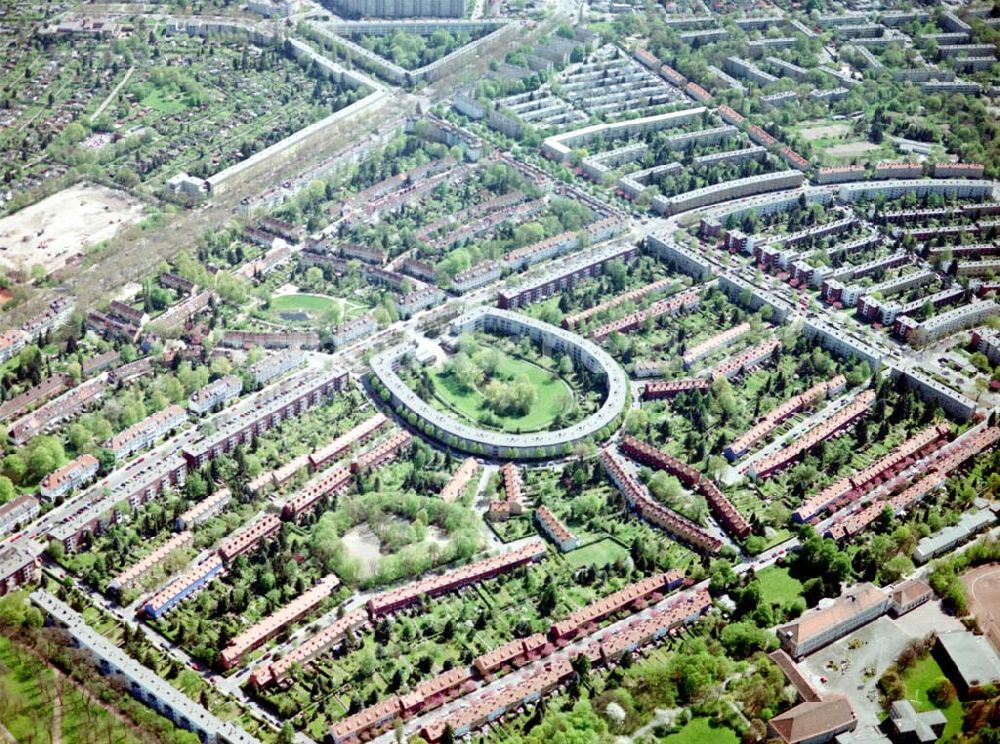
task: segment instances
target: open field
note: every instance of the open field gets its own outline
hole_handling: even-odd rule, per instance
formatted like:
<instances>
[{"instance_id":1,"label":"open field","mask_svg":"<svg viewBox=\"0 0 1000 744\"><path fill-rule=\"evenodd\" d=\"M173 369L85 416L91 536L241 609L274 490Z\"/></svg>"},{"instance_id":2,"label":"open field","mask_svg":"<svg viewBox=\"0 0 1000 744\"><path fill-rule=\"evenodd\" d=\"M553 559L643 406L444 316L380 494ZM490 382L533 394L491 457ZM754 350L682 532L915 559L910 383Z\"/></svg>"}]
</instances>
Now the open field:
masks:
<instances>
[{"instance_id":1,"label":"open field","mask_svg":"<svg viewBox=\"0 0 1000 744\"><path fill-rule=\"evenodd\" d=\"M702 744L709 742L716 744L736 744L739 740L735 732L730 729L713 726L708 718L695 718L685 725L681 730L661 740L666 744Z\"/></svg>"},{"instance_id":2,"label":"open field","mask_svg":"<svg viewBox=\"0 0 1000 744\"><path fill-rule=\"evenodd\" d=\"M825 155L834 158L848 158L860 156L876 150L880 150L881 146L870 142L860 141L855 142L846 142L842 144L833 145L826 148Z\"/></svg>"},{"instance_id":3,"label":"open field","mask_svg":"<svg viewBox=\"0 0 1000 744\"><path fill-rule=\"evenodd\" d=\"M62 268L76 253L85 251L87 246L113 237L122 226L138 222L143 212L143 203L125 193L86 183L82 183L61 191L0 220L0 266L7 270L28 274L33 266L42 265L47 274Z\"/></svg>"},{"instance_id":4,"label":"open field","mask_svg":"<svg viewBox=\"0 0 1000 744\"><path fill-rule=\"evenodd\" d=\"M339 311L336 316L342 322L362 315L367 309L363 304L343 298L320 294L291 292L283 294L276 294L271 297L269 304L269 312L278 319L291 322L315 321L326 316L335 310Z\"/></svg>"},{"instance_id":5,"label":"open field","mask_svg":"<svg viewBox=\"0 0 1000 744\"><path fill-rule=\"evenodd\" d=\"M560 413L559 398L564 395L574 395L569 385L556 375L532 363L503 354L497 370L497 379L515 380L525 376L537 391L537 398L529 411L524 416L499 416L503 430L524 432L541 430L549 426ZM446 407L478 423L481 416L488 411L483 395L477 390L462 390L453 376L438 368L431 373L435 394Z\"/></svg>"},{"instance_id":6,"label":"open field","mask_svg":"<svg viewBox=\"0 0 1000 744\"><path fill-rule=\"evenodd\" d=\"M799 129L799 133L806 141L813 142L817 140L831 138L838 138L849 132L851 128L849 124L843 123L809 122L804 122Z\"/></svg>"},{"instance_id":7,"label":"open field","mask_svg":"<svg viewBox=\"0 0 1000 744\"><path fill-rule=\"evenodd\" d=\"M789 575L788 567L770 566L756 574L761 586L762 601L772 605L776 604L782 606L802 595L802 583Z\"/></svg>"},{"instance_id":8,"label":"open field","mask_svg":"<svg viewBox=\"0 0 1000 744\"><path fill-rule=\"evenodd\" d=\"M380 541L370 527L366 524L362 524L347 531L340 540L350 558L358 563L359 570L358 574L360 578L369 578L377 573L379 563L381 556Z\"/></svg>"},{"instance_id":9,"label":"open field","mask_svg":"<svg viewBox=\"0 0 1000 744\"><path fill-rule=\"evenodd\" d=\"M605 538L567 553L566 558L569 563L575 567L593 565L600 567L613 563L620 558L625 558L629 555L628 550L609 538Z\"/></svg>"},{"instance_id":10,"label":"open field","mask_svg":"<svg viewBox=\"0 0 1000 744\"><path fill-rule=\"evenodd\" d=\"M990 564L977 567L967 572L960 579L966 590L969 610L978 620L984 634L988 635L995 647L1000 641L1000 627L997 623L997 614L1000 610L1000 565Z\"/></svg>"},{"instance_id":11,"label":"open field","mask_svg":"<svg viewBox=\"0 0 1000 744\"><path fill-rule=\"evenodd\" d=\"M0 698L3 702L0 714L4 725L19 742L58 740L70 744L101 740L113 744L138 744L139 740L129 731L122 722L105 708L88 701L78 687L5 637L0 637ZM59 709L60 730L57 736L53 731L54 713L57 704Z\"/></svg>"}]
</instances>

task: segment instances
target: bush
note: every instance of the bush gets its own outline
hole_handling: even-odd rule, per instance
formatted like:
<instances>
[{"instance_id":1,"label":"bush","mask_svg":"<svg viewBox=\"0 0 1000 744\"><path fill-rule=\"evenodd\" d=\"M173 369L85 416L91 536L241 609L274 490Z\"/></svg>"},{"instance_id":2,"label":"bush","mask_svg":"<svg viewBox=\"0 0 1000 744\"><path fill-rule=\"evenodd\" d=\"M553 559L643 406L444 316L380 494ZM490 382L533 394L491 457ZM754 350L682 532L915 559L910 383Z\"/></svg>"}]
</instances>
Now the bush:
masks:
<instances>
[{"instance_id":1,"label":"bush","mask_svg":"<svg viewBox=\"0 0 1000 744\"><path fill-rule=\"evenodd\" d=\"M957 691L953 684L946 678L940 678L928 691L928 698L938 707L943 708L954 702L957 696Z\"/></svg>"},{"instance_id":2,"label":"bush","mask_svg":"<svg viewBox=\"0 0 1000 744\"><path fill-rule=\"evenodd\" d=\"M879 681L879 688L882 692L885 699L889 701L893 701L905 698L906 690L898 671L895 667L890 667L883 675Z\"/></svg>"}]
</instances>

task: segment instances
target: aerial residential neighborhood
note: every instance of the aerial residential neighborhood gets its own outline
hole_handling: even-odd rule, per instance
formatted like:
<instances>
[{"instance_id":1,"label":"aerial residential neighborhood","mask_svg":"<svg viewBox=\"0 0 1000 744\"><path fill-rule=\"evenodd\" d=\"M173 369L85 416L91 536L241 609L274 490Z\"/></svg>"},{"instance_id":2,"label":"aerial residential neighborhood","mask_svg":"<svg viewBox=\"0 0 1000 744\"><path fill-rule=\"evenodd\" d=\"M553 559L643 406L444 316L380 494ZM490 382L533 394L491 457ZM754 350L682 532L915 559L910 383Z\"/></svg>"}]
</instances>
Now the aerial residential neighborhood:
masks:
<instances>
[{"instance_id":1,"label":"aerial residential neighborhood","mask_svg":"<svg viewBox=\"0 0 1000 744\"><path fill-rule=\"evenodd\" d=\"M997 744L1000 729L1000 7L977 0L939 3L880 0L189 0L86 2L8 0L0 9L0 424L0 740L9 744L335 744L469 741L496 744Z\"/></svg>"}]
</instances>

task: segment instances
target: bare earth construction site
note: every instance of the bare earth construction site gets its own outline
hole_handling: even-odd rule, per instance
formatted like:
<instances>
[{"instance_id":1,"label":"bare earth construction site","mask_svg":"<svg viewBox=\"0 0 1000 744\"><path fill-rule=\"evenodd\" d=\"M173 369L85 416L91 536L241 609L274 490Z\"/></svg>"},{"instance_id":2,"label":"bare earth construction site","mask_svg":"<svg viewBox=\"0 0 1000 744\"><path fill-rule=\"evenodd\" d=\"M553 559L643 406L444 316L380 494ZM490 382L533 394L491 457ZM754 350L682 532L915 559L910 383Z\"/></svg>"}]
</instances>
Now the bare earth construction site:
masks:
<instances>
[{"instance_id":1,"label":"bare earth construction site","mask_svg":"<svg viewBox=\"0 0 1000 744\"><path fill-rule=\"evenodd\" d=\"M84 183L63 190L15 213L0 219L0 265L8 275L25 278L33 275L32 269L37 266L47 274L60 269L69 262L78 261L88 249L112 238L123 227L137 222L143 217L143 202L123 192Z\"/></svg>"}]
</instances>

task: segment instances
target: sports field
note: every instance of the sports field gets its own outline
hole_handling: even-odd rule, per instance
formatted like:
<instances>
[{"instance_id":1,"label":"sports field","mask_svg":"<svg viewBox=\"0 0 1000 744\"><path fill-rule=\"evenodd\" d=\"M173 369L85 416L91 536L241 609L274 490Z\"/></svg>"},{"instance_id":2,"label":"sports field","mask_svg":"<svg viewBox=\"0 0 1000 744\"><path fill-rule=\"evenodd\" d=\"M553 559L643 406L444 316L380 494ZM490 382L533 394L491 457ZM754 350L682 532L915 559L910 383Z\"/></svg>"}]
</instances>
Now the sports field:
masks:
<instances>
[{"instance_id":1,"label":"sports field","mask_svg":"<svg viewBox=\"0 0 1000 744\"><path fill-rule=\"evenodd\" d=\"M502 354L496 377L500 379L512 380L524 377L535 387L537 394L535 402L524 416L498 416L503 430L527 432L543 430L551 425L560 412L559 398L565 395L573 396L573 392L567 383L555 374L525 360ZM463 390L453 376L445 372L443 367L430 372L436 398L451 411L472 420L478 424L482 415L488 412L483 395L477 389Z\"/></svg>"},{"instance_id":2,"label":"sports field","mask_svg":"<svg viewBox=\"0 0 1000 744\"><path fill-rule=\"evenodd\" d=\"M1000 646L1000 624L998 624L998 615L1000 615L1000 564L988 564L971 569L961 576L961 581L966 590L968 609L970 613L974 615L983 631L991 640L995 646Z\"/></svg>"}]
</instances>

